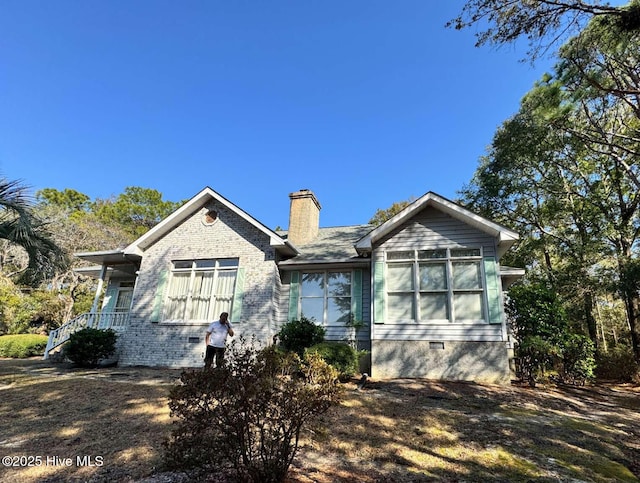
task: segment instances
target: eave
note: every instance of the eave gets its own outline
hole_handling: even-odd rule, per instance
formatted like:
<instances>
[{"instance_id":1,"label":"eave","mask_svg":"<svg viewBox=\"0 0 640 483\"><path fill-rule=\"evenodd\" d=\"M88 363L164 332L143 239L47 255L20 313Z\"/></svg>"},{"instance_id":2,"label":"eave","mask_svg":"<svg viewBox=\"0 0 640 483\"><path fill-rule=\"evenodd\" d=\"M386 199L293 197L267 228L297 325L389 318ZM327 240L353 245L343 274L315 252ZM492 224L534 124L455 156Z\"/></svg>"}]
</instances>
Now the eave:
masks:
<instances>
[{"instance_id":1,"label":"eave","mask_svg":"<svg viewBox=\"0 0 640 483\"><path fill-rule=\"evenodd\" d=\"M201 209L204 204L211 200L215 200L256 228L264 233L269 237L270 245L283 255L288 256L296 256L299 252L295 246L261 223L244 211L210 188L206 187L182 206L146 233L124 249L124 254L132 254L141 256L147 248L169 233L188 218Z\"/></svg>"},{"instance_id":2,"label":"eave","mask_svg":"<svg viewBox=\"0 0 640 483\"><path fill-rule=\"evenodd\" d=\"M357 241L355 247L359 254L363 254L371 252L376 242L400 226L417 213L425 208L430 206L483 232L493 236L496 240L498 259L519 239L519 235L514 231L478 215L460 205L438 195L432 192L428 192L391 218Z\"/></svg>"}]
</instances>

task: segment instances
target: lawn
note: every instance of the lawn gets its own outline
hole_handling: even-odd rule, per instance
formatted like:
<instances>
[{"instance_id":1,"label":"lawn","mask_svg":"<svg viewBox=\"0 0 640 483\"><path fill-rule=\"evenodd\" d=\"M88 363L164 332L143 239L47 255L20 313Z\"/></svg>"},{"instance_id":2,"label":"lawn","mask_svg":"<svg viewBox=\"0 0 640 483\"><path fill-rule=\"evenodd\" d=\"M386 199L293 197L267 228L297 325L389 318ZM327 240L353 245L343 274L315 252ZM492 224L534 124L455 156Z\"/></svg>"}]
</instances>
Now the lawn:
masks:
<instances>
[{"instance_id":1,"label":"lawn","mask_svg":"<svg viewBox=\"0 0 640 483\"><path fill-rule=\"evenodd\" d=\"M346 396L341 404L324 415L304 433L301 448L289 476L292 483L328 482L511 481L590 481L599 482L640 481L640 388L631 386L601 385L580 388L547 386L534 389L515 386L491 386L468 383L446 383L407 379L391 381L371 380L363 390L357 391L355 384L346 384ZM56 364L34 359L20 360L0 359L0 458L0 482L110 481L155 483L188 480L184 475L162 474L162 445L172 425L167 404L168 391L178 380L181 371L141 368L76 369L66 364Z\"/></svg>"}]
</instances>

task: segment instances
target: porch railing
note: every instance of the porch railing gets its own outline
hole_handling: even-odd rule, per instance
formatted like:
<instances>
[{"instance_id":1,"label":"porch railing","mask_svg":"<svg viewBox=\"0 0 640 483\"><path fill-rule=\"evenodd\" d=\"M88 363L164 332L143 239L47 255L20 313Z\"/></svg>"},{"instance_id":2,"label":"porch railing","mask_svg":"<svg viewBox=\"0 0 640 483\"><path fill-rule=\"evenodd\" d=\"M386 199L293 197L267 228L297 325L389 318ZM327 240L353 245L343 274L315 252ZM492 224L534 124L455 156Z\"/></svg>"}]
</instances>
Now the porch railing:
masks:
<instances>
[{"instance_id":1,"label":"porch railing","mask_svg":"<svg viewBox=\"0 0 640 483\"><path fill-rule=\"evenodd\" d=\"M50 332L48 342L44 354L44 359L48 359L51 351L68 340L72 334L82 329L87 327L99 329L112 329L118 332L122 332L126 329L129 319L129 312L101 312L99 313L85 313L78 316L56 329Z\"/></svg>"}]
</instances>

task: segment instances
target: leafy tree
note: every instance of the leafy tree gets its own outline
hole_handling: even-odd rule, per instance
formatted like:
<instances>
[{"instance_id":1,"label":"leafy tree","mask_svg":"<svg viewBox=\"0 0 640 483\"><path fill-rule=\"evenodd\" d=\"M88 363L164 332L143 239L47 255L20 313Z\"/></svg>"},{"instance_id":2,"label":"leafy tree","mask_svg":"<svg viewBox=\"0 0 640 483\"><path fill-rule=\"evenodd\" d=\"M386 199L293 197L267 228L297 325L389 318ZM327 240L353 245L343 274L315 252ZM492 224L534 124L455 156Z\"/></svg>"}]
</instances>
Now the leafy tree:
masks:
<instances>
[{"instance_id":1,"label":"leafy tree","mask_svg":"<svg viewBox=\"0 0 640 483\"><path fill-rule=\"evenodd\" d=\"M90 251L107 250L128 245L133 240L133 236L114 223L104 223L92 210L93 204L88 196L71 189L60 191L49 188L37 192L36 197L39 201L37 208L40 215L51 226L55 227L51 238L68 254ZM67 304L61 318L56 323L61 324L74 316L87 310L91 305L95 289L92 282L73 270L86 264L81 260L73 256L67 270L59 272L49 280L49 289L59 295Z\"/></svg>"},{"instance_id":2,"label":"leafy tree","mask_svg":"<svg viewBox=\"0 0 640 483\"><path fill-rule=\"evenodd\" d=\"M505 309L511 325L512 332L518 341L523 341L530 337L537 336L556 345L560 343L568 326L564 309L558 294L541 281L536 283L518 284L509 289L509 296Z\"/></svg>"},{"instance_id":3,"label":"leafy tree","mask_svg":"<svg viewBox=\"0 0 640 483\"><path fill-rule=\"evenodd\" d=\"M19 304L14 307L14 318L8 322L8 333L13 334L33 333L42 334L48 334L49 331L58 327L63 323L67 312L67 308L71 303L68 296L48 289L36 289L22 296L19 301Z\"/></svg>"},{"instance_id":4,"label":"leafy tree","mask_svg":"<svg viewBox=\"0 0 640 483\"><path fill-rule=\"evenodd\" d=\"M595 376L596 361L595 360L595 346L589 338L578 334L567 334L562 344L562 364L563 364L561 376L564 382L581 385L593 380Z\"/></svg>"},{"instance_id":5,"label":"leafy tree","mask_svg":"<svg viewBox=\"0 0 640 483\"><path fill-rule=\"evenodd\" d=\"M385 209L378 209L374 215L369 221L369 225L370 224L378 226L391 218L400 212L404 209L415 200L411 198L405 201L394 202L389 208Z\"/></svg>"},{"instance_id":6,"label":"leafy tree","mask_svg":"<svg viewBox=\"0 0 640 483\"><path fill-rule=\"evenodd\" d=\"M75 190L67 188L61 191L51 188L46 188L36 192L36 200L40 203L46 205L54 205L63 209L72 215L78 212L87 212L90 207L90 197Z\"/></svg>"},{"instance_id":7,"label":"leafy tree","mask_svg":"<svg viewBox=\"0 0 640 483\"><path fill-rule=\"evenodd\" d=\"M27 261L25 266L20 268L18 275L21 282L35 286L53 276L59 270L66 268L68 262L65 254L52 239L48 226L34 212L32 204L26 192L26 188L20 182L0 179L0 238L9 242L13 246L21 248L27 254ZM0 269L4 271L6 261L1 259L2 265Z\"/></svg>"},{"instance_id":8,"label":"leafy tree","mask_svg":"<svg viewBox=\"0 0 640 483\"><path fill-rule=\"evenodd\" d=\"M0 335L10 334L14 333L13 329L13 325L16 318L16 312L18 311L24 296L18 287L7 277L0 273Z\"/></svg>"},{"instance_id":9,"label":"leafy tree","mask_svg":"<svg viewBox=\"0 0 640 483\"><path fill-rule=\"evenodd\" d=\"M135 238L139 237L178 208L184 202L172 202L162 200L162 194L156 190L138 187L126 187L125 192L112 199L107 200L101 199L95 201L92 208L100 220L106 224L116 224L125 229Z\"/></svg>"},{"instance_id":10,"label":"leafy tree","mask_svg":"<svg viewBox=\"0 0 640 483\"><path fill-rule=\"evenodd\" d=\"M460 15L447 23L447 26L461 29L481 25L481 30L476 35L477 41L476 46L509 44L525 37L530 48L527 54L532 60L545 53L554 46L566 41L568 37L577 33L592 19L599 17L604 18L611 28L617 32L640 32L640 2L634 0L625 6L613 6L599 1L569 0L468 0L464 6Z\"/></svg>"},{"instance_id":11,"label":"leafy tree","mask_svg":"<svg viewBox=\"0 0 640 483\"><path fill-rule=\"evenodd\" d=\"M0 357L20 358L24 358L36 356L42 356L47 345L48 339L47 337L41 335L31 334L21 334L19 335L8 335L0 336Z\"/></svg>"},{"instance_id":12,"label":"leafy tree","mask_svg":"<svg viewBox=\"0 0 640 483\"><path fill-rule=\"evenodd\" d=\"M285 481L287 472L297 452L301 430L306 424L338 402L342 390L335 382L338 373L316 355L308 355L302 360L294 353L283 354L271 347L259 351L254 344L235 340L230 344L225 366L211 371L186 371L181 376L182 384L172 388L168 399L172 415L178 418L166 447L165 462L170 469L197 470L208 473L213 471L226 481L236 481L268 483Z\"/></svg>"},{"instance_id":13,"label":"leafy tree","mask_svg":"<svg viewBox=\"0 0 640 483\"><path fill-rule=\"evenodd\" d=\"M513 253L508 253L504 263L530 267L530 276L543 278L557 290L570 295L581 307L581 317L595 340L596 336L590 300L596 285L590 270L606 252L604 243L599 235L602 222L602 215L577 194L579 182L572 164L576 161L575 155L565 139L554 131L549 131L545 121L533 114L529 106L529 99L524 99L521 111L505 123L495 136L490 152L481 162L472 181L463 191L466 202L471 205L473 210L513 228L523 236Z\"/></svg>"},{"instance_id":14,"label":"leafy tree","mask_svg":"<svg viewBox=\"0 0 640 483\"><path fill-rule=\"evenodd\" d=\"M640 92L638 76L631 75L640 63L640 33L611 34L603 25L604 20L598 18L592 21L580 34L560 49L561 58L553 75L546 75L523 99L519 112L505 123L496 134L491 149L464 192L466 201L486 213L499 213L505 222L525 235L518 249L521 261L546 275L549 282L565 296L568 311L581 319L594 343L598 341L596 320L594 314L598 297L620 294L625 306L632 346L640 360L640 342L637 329L638 311L638 292L627 274L637 256L636 248L639 234L640 183L638 98L632 92Z\"/></svg>"}]
</instances>

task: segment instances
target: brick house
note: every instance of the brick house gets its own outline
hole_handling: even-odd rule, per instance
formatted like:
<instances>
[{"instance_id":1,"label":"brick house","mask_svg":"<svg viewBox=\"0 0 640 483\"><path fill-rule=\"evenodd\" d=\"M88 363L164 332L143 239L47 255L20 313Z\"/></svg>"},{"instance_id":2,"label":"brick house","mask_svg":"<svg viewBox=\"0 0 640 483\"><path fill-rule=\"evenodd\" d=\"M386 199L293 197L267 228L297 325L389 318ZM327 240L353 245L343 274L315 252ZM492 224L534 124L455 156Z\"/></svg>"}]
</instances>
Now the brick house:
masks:
<instances>
[{"instance_id":1,"label":"brick house","mask_svg":"<svg viewBox=\"0 0 640 483\"><path fill-rule=\"evenodd\" d=\"M509 339L503 311L502 290L522 274L522 270L500 267L500 258L519 237L516 233L430 191L381 226L363 225L319 228L320 204L311 190L303 190L289 194L291 205L288 231L273 231L208 186L142 237L123 249L76 254L97 266L80 270L99 280L93 309L52 333L45 357L80 326L111 327L120 331L118 354L120 365L191 367L202 366L205 327L222 312L229 312L237 336L254 336L267 345L285 322L305 315L325 327L327 340L357 339L358 347L371 353L363 369L376 378L423 377L438 379L502 382L509 381ZM357 333L347 323L352 319L363 323Z\"/></svg>"}]
</instances>

